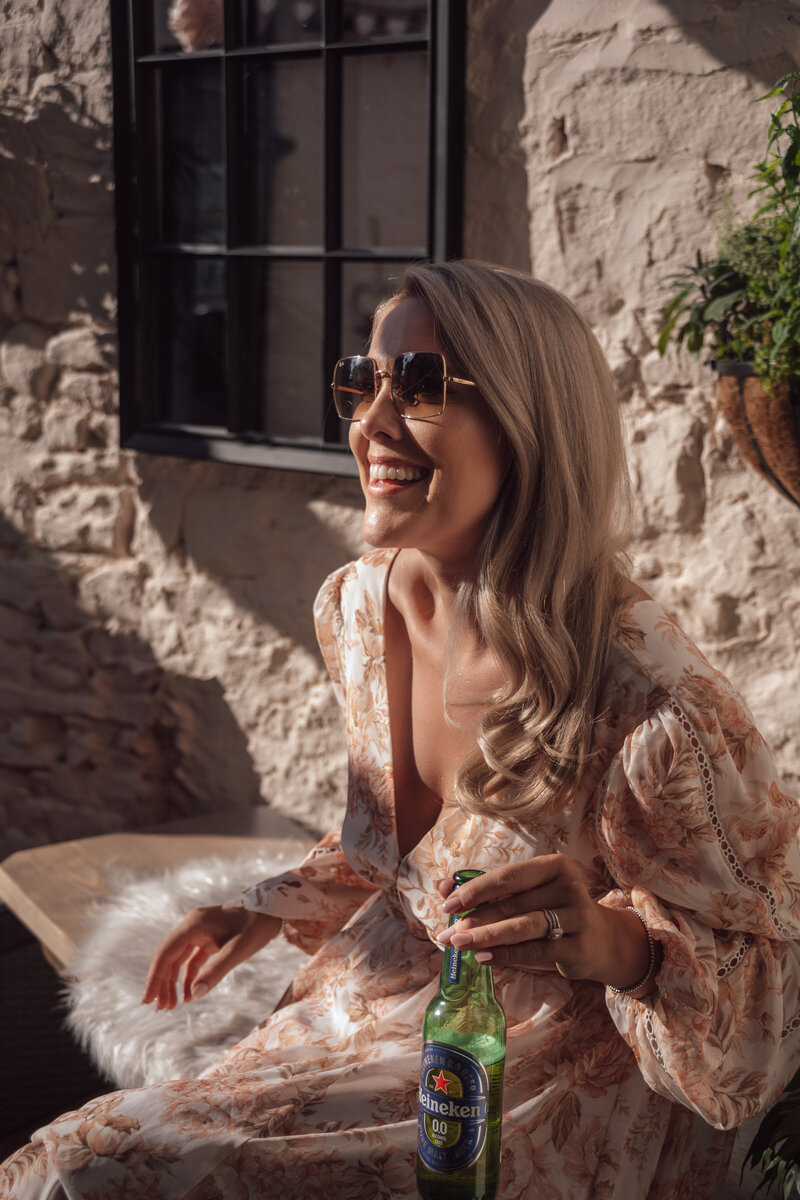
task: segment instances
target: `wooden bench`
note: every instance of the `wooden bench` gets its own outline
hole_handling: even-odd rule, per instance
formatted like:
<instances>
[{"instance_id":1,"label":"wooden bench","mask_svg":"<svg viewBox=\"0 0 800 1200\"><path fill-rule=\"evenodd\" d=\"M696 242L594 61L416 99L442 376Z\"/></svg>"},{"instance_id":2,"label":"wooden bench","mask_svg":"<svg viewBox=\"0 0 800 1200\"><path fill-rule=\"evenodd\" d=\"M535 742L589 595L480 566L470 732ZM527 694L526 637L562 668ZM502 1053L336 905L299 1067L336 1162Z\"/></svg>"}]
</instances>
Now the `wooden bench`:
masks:
<instances>
[{"instance_id":1,"label":"wooden bench","mask_svg":"<svg viewBox=\"0 0 800 1200\"><path fill-rule=\"evenodd\" d=\"M41 846L16 852L0 863L0 900L38 939L46 958L59 973L66 976L74 959L83 923L91 907L107 893L109 869L116 863L127 871L149 873L176 867L211 854L234 858L243 851L264 848L267 852L283 851L288 861L301 861L316 839L275 810L263 805L249 810L215 814L175 821L147 831L109 834Z\"/></svg>"}]
</instances>

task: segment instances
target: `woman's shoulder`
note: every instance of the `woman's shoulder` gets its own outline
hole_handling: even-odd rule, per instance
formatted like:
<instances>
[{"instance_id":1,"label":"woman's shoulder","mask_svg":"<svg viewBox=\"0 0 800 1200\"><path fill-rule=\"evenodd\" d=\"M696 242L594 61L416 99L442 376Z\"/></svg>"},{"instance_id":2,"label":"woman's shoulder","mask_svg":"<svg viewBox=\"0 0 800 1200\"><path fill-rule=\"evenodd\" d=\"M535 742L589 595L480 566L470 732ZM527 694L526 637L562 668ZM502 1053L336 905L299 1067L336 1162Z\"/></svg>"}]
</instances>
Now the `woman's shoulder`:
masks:
<instances>
[{"instance_id":1,"label":"woman's shoulder","mask_svg":"<svg viewBox=\"0 0 800 1200\"><path fill-rule=\"evenodd\" d=\"M346 607L356 609L365 605L372 605L378 612L383 610L383 600L388 573L397 551L393 549L376 549L334 570L324 581L317 594L314 605L314 613L317 623L336 612L341 616Z\"/></svg>"},{"instance_id":2,"label":"woman's shoulder","mask_svg":"<svg viewBox=\"0 0 800 1200\"><path fill-rule=\"evenodd\" d=\"M669 710L674 717L699 729L720 728L739 738L745 732L759 741L752 715L744 699L731 681L711 663L674 617L655 599L637 585L631 584L618 624L612 656L609 684L612 696L628 696L636 690L642 699L642 718L651 718L657 709Z\"/></svg>"},{"instance_id":3,"label":"woman's shoulder","mask_svg":"<svg viewBox=\"0 0 800 1200\"><path fill-rule=\"evenodd\" d=\"M629 580L623 606L619 614L614 641L623 658L627 658L639 670L645 671L665 686L680 686L689 675L693 675L699 670L716 673L704 654L683 629L674 616L665 609L662 604L638 585Z\"/></svg>"}]
</instances>

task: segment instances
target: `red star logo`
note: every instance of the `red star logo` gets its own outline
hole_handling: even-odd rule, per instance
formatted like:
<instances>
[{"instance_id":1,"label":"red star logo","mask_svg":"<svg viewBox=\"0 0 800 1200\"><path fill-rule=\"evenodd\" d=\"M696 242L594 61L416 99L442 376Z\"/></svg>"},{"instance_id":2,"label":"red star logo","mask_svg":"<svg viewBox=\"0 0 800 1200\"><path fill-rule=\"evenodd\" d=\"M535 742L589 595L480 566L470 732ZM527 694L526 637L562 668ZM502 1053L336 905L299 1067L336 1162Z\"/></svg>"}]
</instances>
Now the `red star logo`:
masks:
<instances>
[{"instance_id":1,"label":"red star logo","mask_svg":"<svg viewBox=\"0 0 800 1200\"><path fill-rule=\"evenodd\" d=\"M448 1083L441 1069L439 1075L432 1077L435 1084L435 1092L443 1091L447 1095Z\"/></svg>"}]
</instances>

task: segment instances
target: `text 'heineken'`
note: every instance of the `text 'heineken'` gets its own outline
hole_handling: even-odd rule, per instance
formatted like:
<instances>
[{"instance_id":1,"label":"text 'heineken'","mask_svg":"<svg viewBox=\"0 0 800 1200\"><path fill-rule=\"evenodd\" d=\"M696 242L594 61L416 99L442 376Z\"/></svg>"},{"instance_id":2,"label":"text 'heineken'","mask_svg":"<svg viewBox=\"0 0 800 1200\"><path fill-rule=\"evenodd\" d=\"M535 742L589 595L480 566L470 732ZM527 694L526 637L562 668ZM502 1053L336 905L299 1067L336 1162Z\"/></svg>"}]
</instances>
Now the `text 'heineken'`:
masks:
<instances>
[{"instance_id":1,"label":"text 'heineken'","mask_svg":"<svg viewBox=\"0 0 800 1200\"><path fill-rule=\"evenodd\" d=\"M491 965L476 962L473 952L446 947L438 994L429 1004L424 1020L419 1102L417 1180L419 1194L426 1200L494 1200L498 1185L506 1025L504 1013L494 996ZM483 873L475 870L462 870L453 875L455 888ZM451 916L451 925L463 914Z\"/></svg>"}]
</instances>

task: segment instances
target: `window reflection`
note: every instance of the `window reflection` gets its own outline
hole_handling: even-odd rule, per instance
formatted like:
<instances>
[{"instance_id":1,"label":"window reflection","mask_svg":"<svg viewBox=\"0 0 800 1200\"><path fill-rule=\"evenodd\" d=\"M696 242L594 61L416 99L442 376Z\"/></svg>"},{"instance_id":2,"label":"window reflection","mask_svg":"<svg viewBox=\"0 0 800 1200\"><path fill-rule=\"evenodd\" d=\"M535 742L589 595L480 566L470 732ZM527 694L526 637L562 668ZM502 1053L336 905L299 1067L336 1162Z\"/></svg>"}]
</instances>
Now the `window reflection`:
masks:
<instances>
[{"instance_id":1,"label":"window reflection","mask_svg":"<svg viewBox=\"0 0 800 1200\"><path fill-rule=\"evenodd\" d=\"M307 41L320 41L322 27L321 0L239 0L239 12L243 45L268 45L276 43L301 43Z\"/></svg>"},{"instance_id":2,"label":"window reflection","mask_svg":"<svg viewBox=\"0 0 800 1200\"><path fill-rule=\"evenodd\" d=\"M160 375L160 420L168 423L225 428L227 424L226 398L227 378L225 346L226 323L225 264L222 259L199 257L149 261L144 274L144 312L149 332L147 336L156 342L162 368ZM147 346L147 352L152 354L153 346Z\"/></svg>"},{"instance_id":3,"label":"window reflection","mask_svg":"<svg viewBox=\"0 0 800 1200\"><path fill-rule=\"evenodd\" d=\"M223 147L221 100L221 71L218 62L199 61L175 71L159 67L154 74L161 139L160 149L160 183L161 239L166 242L222 245L225 238Z\"/></svg>"},{"instance_id":4,"label":"window reflection","mask_svg":"<svg viewBox=\"0 0 800 1200\"><path fill-rule=\"evenodd\" d=\"M343 243L347 248L422 247L427 241L427 54L412 52L347 56L343 65L343 126L348 132L343 148Z\"/></svg>"},{"instance_id":5,"label":"window reflection","mask_svg":"<svg viewBox=\"0 0 800 1200\"><path fill-rule=\"evenodd\" d=\"M254 410L251 414L250 427L264 430L270 437L298 439L316 444L320 443L320 380L322 369L322 269L319 263L262 260L237 264L240 293L239 303L243 326L240 330L244 353L242 361L244 394L255 399Z\"/></svg>"},{"instance_id":6,"label":"window reflection","mask_svg":"<svg viewBox=\"0 0 800 1200\"><path fill-rule=\"evenodd\" d=\"M342 11L343 33L346 38L367 38L383 36L398 37L413 34L423 34L427 32L428 4L417 0L344 0Z\"/></svg>"},{"instance_id":7,"label":"window reflection","mask_svg":"<svg viewBox=\"0 0 800 1200\"><path fill-rule=\"evenodd\" d=\"M247 147L247 154L231 165L241 180L240 227L237 236L242 244L317 245L322 241L322 78L319 60L301 58L287 62L259 63L244 68L244 143Z\"/></svg>"},{"instance_id":8,"label":"window reflection","mask_svg":"<svg viewBox=\"0 0 800 1200\"><path fill-rule=\"evenodd\" d=\"M179 52L189 53L221 46L223 39L223 0L152 0L154 52Z\"/></svg>"}]
</instances>

